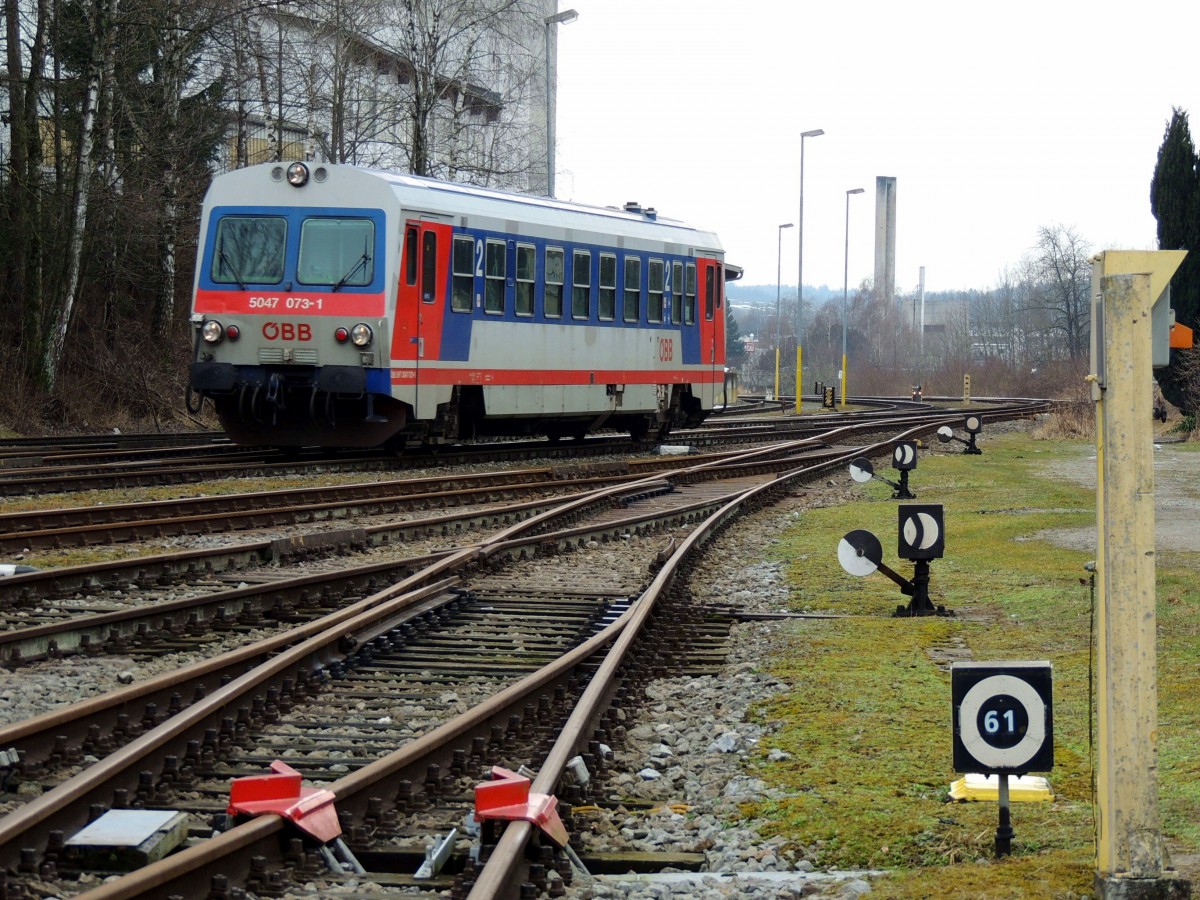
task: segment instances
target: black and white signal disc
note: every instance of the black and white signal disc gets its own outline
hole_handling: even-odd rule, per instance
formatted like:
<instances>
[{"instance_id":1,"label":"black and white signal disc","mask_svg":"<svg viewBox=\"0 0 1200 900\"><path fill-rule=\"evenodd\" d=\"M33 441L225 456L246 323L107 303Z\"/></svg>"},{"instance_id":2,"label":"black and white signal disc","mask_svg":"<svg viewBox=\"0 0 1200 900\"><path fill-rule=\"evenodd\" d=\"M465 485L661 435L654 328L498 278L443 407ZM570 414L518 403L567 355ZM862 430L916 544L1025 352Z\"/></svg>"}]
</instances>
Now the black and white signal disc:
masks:
<instances>
[{"instance_id":1,"label":"black and white signal disc","mask_svg":"<svg viewBox=\"0 0 1200 900\"><path fill-rule=\"evenodd\" d=\"M872 465L870 461L864 458L859 458L852 461L850 465L850 474L853 480L860 483L864 483L870 481L874 474Z\"/></svg>"},{"instance_id":2,"label":"black and white signal disc","mask_svg":"<svg viewBox=\"0 0 1200 900\"><path fill-rule=\"evenodd\" d=\"M916 550L928 550L936 544L940 535L940 528L935 518L926 512L920 512L905 520L903 527L903 539L908 546Z\"/></svg>"},{"instance_id":3,"label":"black and white signal disc","mask_svg":"<svg viewBox=\"0 0 1200 900\"><path fill-rule=\"evenodd\" d=\"M855 530L845 535L838 545L838 561L847 573L857 577L864 577L873 573L878 568L883 556L882 545L875 535L865 530Z\"/></svg>"},{"instance_id":4,"label":"black and white signal disc","mask_svg":"<svg viewBox=\"0 0 1200 900\"><path fill-rule=\"evenodd\" d=\"M967 752L985 769L1018 769L1031 760L1041 749L1046 737L1045 729L1046 713L1045 703L1035 688L1023 679L1007 674L998 674L983 679L968 690L959 708L959 730L962 743ZM984 704L999 696L1010 696L1023 706L1028 724L1024 735L1012 746L1002 747L990 742L979 729L980 711Z\"/></svg>"}]
</instances>

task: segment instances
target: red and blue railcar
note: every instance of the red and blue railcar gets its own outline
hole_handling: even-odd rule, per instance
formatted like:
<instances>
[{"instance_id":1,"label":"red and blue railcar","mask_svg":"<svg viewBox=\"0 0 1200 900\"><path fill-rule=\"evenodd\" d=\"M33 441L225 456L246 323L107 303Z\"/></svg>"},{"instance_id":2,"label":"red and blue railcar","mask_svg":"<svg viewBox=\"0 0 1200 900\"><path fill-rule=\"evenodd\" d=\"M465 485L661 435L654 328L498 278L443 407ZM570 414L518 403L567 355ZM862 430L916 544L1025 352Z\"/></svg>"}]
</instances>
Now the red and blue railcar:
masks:
<instances>
[{"instance_id":1,"label":"red and blue railcar","mask_svg":"<svg viewBox=\"0 0 1200 900\"><path fill-rule=\"evenodd\" d=\"M602 428L627 430L637 438L660 437L673 427L698 425L720 400L725 367L724 283L728 275L718 237L637 207L600 208L343 165L276 163L242 169L215 178L203 206L192 315L196 353L190 369L191 404L207 397L230 436L237 442L281 446L398 446L498 435L580 436Z\"/></svg>"}]
</instances>

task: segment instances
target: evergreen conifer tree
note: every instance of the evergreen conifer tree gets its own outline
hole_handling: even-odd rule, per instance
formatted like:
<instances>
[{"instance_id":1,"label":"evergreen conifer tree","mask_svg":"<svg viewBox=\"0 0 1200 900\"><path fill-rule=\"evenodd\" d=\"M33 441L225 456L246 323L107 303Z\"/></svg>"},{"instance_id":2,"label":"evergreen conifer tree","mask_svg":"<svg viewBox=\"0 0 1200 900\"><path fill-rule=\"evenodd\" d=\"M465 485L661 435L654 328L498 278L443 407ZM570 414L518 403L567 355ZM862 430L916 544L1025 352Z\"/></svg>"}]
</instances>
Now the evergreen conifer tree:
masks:
<instances>
[{"instance_id":1,"label":"evergreen conifer tree","mask_svg":"<svg viewBox=\"0 0 1200 900\"><path fill-rule=\"evenodd\" d=\"M1171 281L1171 302L1177 321L1194 329L1200 327L1200 162L1191 135L1186 111L1175 107L1160 147L1150 190L1151 210L1157 221L1158 244L1160 249L1184 249L1190 251ZM1156 370L1156 377L1165 398L1187 414L1194 414L1184 390L1178 364L1178 351L1171 351L1171 366Z\"/></svg>"}]
</instances>

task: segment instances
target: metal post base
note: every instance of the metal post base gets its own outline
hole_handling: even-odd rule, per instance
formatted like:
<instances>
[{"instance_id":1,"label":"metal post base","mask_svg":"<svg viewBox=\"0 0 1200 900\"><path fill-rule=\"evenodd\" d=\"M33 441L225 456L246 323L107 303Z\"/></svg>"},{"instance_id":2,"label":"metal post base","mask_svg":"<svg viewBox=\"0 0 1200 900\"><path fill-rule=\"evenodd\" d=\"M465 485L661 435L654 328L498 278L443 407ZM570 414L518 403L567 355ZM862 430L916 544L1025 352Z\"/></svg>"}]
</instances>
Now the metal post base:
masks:
<instances>
[{"instance_id":1,"label":"metal post base","mask_svg":"<svg viewBox=\"0 0 1200 900\"><path fill-rule=\"evenodd\" d=\"M1172 876L1163 876L1155 878L1138 878L1100 875L1096 874L1094 884L1095 896L1100 900L1187 900L1191 895L1191 884L1188 880Z\"/></svg>"},{"instance_id":2,"label":"metal post base","mask_svg":"<svg viewBox=\"0 0 1200 900\"><path fill-rule=\"evenodd\" d=\"M909 470L901 470L900 479L897 487L897 491L893 493L892 499L902 499L907 500L916 499L916 495L910 491L908 481Z\"/></svg>"}]
</instances>

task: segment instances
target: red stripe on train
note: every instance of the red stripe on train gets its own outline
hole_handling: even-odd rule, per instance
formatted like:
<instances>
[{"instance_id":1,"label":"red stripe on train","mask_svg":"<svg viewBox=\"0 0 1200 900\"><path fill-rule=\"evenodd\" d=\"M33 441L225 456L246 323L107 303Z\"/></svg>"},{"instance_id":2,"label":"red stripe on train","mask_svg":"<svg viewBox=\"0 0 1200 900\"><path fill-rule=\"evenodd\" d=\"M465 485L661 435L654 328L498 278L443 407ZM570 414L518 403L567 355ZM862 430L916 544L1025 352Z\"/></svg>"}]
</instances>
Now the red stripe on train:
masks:
<instances>
[{"instance_id":1,"label":"red stripe on train","mask_svg":"<svg viewBox=\"0 0 1200 900\"><path fill-rule=\"evenodd\" d=\"M693 371L619 370L606 371L602 370L518 370L423 368L419 370L411 368L392 368L391 375L392 384L456 385L465 384L519 386L552 385L660 384L710 383L720 385L724 380L724 371L706 368Z\"/></svg>"},{"instance_id":2,"label":"red stripe on train","mask_svg":"<svg viewBox=\"0 0 1200 900\"><path fill-rule=\"evenodd\" d=\"M385 299L383 294L363 294L316 292L309 293L250 291L198 290L195 295L194 308L196 312L212 314L242 314L272 316L340 316L350 318L377 318L385 315Z\"/></svg>"}]
</instances>

